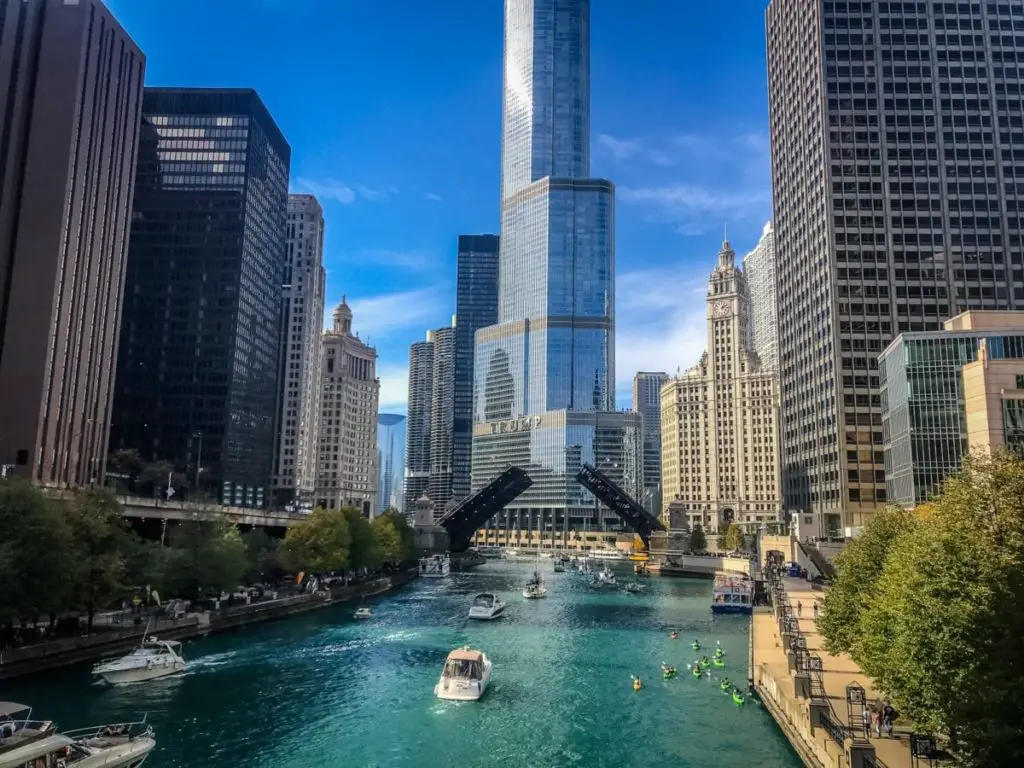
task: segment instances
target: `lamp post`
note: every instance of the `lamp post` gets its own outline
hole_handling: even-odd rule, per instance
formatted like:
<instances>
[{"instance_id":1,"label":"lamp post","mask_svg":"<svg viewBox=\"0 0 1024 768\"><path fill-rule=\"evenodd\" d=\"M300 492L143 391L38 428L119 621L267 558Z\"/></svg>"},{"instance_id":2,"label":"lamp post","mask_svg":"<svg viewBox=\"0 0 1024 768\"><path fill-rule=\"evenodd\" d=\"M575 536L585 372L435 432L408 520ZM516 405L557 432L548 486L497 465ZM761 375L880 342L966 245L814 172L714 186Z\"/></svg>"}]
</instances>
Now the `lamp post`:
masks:
<instances>
[{"instance_id":1,"label":"lamp post","mask_svg":"<svg viewBox=\"0 0 1024 768\"><path fill-rule=\"evenodd\" d=\"M197 441L197 454L195 470L195 491L198 496L200 488L199 487L199 481L201 469L202 445L203 435L202 431L198 431L193 434L193 438Z\"/></svg>"}]
</instances>

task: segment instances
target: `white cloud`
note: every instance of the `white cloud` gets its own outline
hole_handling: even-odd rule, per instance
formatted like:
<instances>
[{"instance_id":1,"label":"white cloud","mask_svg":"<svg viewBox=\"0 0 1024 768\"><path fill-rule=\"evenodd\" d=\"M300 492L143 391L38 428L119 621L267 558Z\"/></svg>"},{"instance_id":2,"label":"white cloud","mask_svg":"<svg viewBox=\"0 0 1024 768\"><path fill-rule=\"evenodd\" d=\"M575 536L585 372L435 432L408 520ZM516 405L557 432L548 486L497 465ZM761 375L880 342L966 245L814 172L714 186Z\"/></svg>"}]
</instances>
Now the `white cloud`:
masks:
<instances>
[{"instance_id":1,"label":"white cloud","mask_svg":"<svg viewBox=\"0 0 1024 768\"><path fill-rule=\"evenodd\" d=\"M408 390L408 364L390 363L379 365L377 373L380 380L379 412L403 413L407 410Z\"/></svg>"},{"instance_id":2,"label":"white cloud","mask_svg":"<svg viewBox=\"0 0 1024 768\"><path fill-rule=\"evenodd\" d=\"M599 134L596 139L596 147L600 150L605 152L617 160L625 160L633 157L640 153L643 149L641 142L637 140L627 139L620 139L607 134Z\"/></svg>"},{"instance_id":3,"label":"white cloud","mask_svg":"<svg viewBox=\"0 0 1024 768\"><path fill-rule=\"evenodd\" d=\"M702 234L711 229L716 229L729 221L744 221L765 219L766 211L770 216L771 198L770 189L716 189L698 185L680 183L660 186L644 187L618 187L618 198L624 202L653 204L664 214L679 221L682 234Z\"/></svg>"},{"instance_id":4,"label":"white cloud","mask_svg":"<svg viewBox=\"0 0 1024 768\"><path fill-rule=\"evenodd\" d=\"M443 202L443 198L439 195L431 192L426 192L428 193L424 193L424 197L429 200L436 202Z\"/></svg>"},{"instance_id":5,"label":"white cloud","mask_svg":"<svg viewBox=\"0 0 1024 768\"><path fill-rule=\"evenodd\" d=\"M385 190L380 190L357 184L354 189L344 182L335 178L311 179L304 177L298 177L295 182L294 187L296 191L315 195L321 202L332 201L346 205L354 203L360 197L372 202L379 202L398 192L393 187L389 187Z\"/></svg>"},{"instance_id":6,"label":"white cloud","mask_svg":"<svg viewBox=\"0 0 1024 768\"><path fill-rule=\"evenodd\" d=\"M624 273L617 278L616 319L616 390L618 404L627 406L631 397L632 379L637 371L663 371L674 376L678 369L684 371L697 363L706 347L706 280L692 277L682 265Z\"/></svg>"},{"instance_id":7,"label":"white cloud","mask_svg":"<svg viewBox=\"0 0 1024 768\"><path fill-rule=\"evenodd\" d=\"M370 342L386 337L393 332L414 327L431 328L437 326L445 314L448 297L443 286L431 286L424 288L349 300L353 316L353 329ZM329 321L335 305L330 305L325 314Z\"/></svg>"}]
</instances>

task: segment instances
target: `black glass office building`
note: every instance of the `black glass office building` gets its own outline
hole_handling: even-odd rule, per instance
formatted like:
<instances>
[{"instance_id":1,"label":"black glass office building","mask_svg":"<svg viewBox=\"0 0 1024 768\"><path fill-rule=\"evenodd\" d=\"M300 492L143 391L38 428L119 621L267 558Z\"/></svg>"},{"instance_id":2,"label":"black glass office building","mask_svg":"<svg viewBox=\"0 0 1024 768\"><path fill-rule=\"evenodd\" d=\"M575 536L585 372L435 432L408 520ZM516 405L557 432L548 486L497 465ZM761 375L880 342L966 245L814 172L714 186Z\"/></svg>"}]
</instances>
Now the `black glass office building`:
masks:
<instances>
[{"instance_id":1,"label":"black glass office building","mask_svg":"<svg viewBox=\"0 0 1024 768\"><path fill-rule=\"evenodd\" d=\"M469 495L471 490L471 474L470 470L472 446L473 406L474 337L477 330L492 325L497 321L498 301L498 268L499 236L491 234L479 235L460 235L458 243L457 278L453 447L451 499L459 500Z\"/></svg>"},{"instance_id":2,"label":"black glass office building","mask_svg":"<svg viewBox=\"0 0 1024 768\"><path fill-rule=\"evenodd\" d=\"M111 449L136 448L146 460L169 460L208 496L233 505L262 506L269 495L274 439L274 419L280 345L280 287L283 275L290 148L259 96L252 90L146 88L144 100L111 435Z\"/></svg>"}]
</instances>

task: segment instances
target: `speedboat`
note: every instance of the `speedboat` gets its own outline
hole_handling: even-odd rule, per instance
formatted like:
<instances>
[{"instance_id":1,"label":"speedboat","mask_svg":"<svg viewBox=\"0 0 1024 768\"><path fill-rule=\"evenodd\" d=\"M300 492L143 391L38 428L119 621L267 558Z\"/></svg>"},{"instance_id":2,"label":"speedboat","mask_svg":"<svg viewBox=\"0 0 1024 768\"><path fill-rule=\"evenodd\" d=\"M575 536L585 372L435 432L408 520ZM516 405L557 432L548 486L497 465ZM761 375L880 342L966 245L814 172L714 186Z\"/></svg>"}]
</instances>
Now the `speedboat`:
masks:
<instances>
[{"instance_id":1,"label":"speedboat","mask_svg":"<svg viewBox=\"0 0 1024 768\"><path fill-rule=\"evenodd\" d=\"M180 653L181 643L176 641L163 641L154 636L146 637L140 646L127 655L120 658L100 663L93 667L93 674L102 677L107 683L116 685L134 683L164 677L184 671L187 665Z\"/></svg>"},{"instance_id":2,"label":"speedboat","mask_svg":"<svg viewBox=\"0 0 1024 768\"><path fill-rule=\"evenodd\" d=\"M614 586L616 583L616 578L613 572L606 566L598 573L598 579L601 584L610 586Z\"/></svg>"},{"instance_id":3,"label":"speedboat","mask_svg":"<svg viewBox=\"0 0 1024 768\"><path fill-rule=\"evenodd\" d=\"M498 618L502 615L505 605L497 596L491 593L481 593L476 596L468 612L468 618L480 620L492 620Z\"/></svg>"},{"instance_id":4,"label":"speedboat","mask_svg":"<svg viewBox=\"0 0 1024 768\"><path fill-rule=\"evenodd\" d=\"M359 607L355 612L353 616L356 620L369 619L373 617L371 609L366 607Z\"/></svg>"},{"instance_id":5,"label":"speedboat","mask_svg":"<svg viewBox=\"0 0 1024 768\"><path fill-rule=\"evenodd\" d=\"M483 652L465 646L449 653L441 676L434 690L436 696L441 699L457 701L476 701L482 697L490 680L492 664Z\"/></svg>"},{"instance_id":6,"label":"speedboat","mask_svg":"<svg viewBox=\"0 0 1024 768\"><path fill-rule=\"evenodd\" d=\"M445 552L444 554L436 554L419 559L419 576L427 578L443 578L449 576L450 572L450 556Z\"/></svg>"},{"instance_id":7,"label":"speedboat","mask_svg":"<svg viewBox=\"0 0 1024 768\"><path fill-rule=\"evenodd\" d=\"M152 729L143 721L60 732L52 721L31 721L31 708L14 702L0 702L0 736L0 768L21 768L25 766L64 766L76 768L135 768L145 761L155 746Z\"/></svg>"}]
</instances>

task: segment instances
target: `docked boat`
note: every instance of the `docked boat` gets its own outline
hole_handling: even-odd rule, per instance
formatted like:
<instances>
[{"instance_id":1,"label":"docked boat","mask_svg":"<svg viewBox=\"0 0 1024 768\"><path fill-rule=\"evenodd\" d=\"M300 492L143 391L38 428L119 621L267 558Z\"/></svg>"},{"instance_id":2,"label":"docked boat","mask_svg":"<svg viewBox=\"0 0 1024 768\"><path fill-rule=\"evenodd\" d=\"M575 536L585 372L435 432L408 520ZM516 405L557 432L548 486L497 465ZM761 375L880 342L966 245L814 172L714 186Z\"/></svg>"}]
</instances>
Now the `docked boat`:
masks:
<instances>
[{"instance_id":1,"label":"docked boat","mask_svg":"<svg viewBox=\"0 0 1024 768\"><path fill-rule=\"evenodd\" d=\"M477 547L477 551L480 556L490 559L499 558L502 556L502 550L500 547L492 546L481 546Z\"/></svg>"},{"instance_id":2,"label":"docked boat","mask_svg":"<svg viewBox=\"0 0 1024 768\"><path fill-rule=\"evenodd\" d=\"M545 597L546 593L546 588L540 576L538 571L535 570L533 576L524 588L522 593L524 598L531 599L537 599Z\"/></svg>"},{"instance_id":3,"label":"docked boat","mask_svg":"<svg viewBox=\"0 0 1024 768\"><path fill-rule=\"evenodd\" d=\"M627 555L619 549L608 547L589 550L589 557L600 560L604 560L623 561L627 559Z\"/></svg>"},{"instance_id":4,"label":"docked boat","mask_svg":"<svg viewBox=\"0 0 1024 768\"><path fill-rule=\"evenodd\" d=\"M711 610L716 613L752 614L754 583L747 574L733 571L720 571L715 574Z\"/></svg>"},{"instance_id":5,"label":"docked boat","mask_svg":"<svg viewBox=\"0 0 1024 768\"><path fill-rule=\"evenodd\" d=\"M468 612L468 618L479 620L492 620L500 617L503 613L505 605L497 596L491 593L481 593L476 596Z\"/></svg>"},{"instance_id":6,"label":"docked boat","mask_svg":"<svg viewBox=\"0 0 1024 768\"><path fill-rule=\"evenodd\" d=\"M0 753L0 768L21 768L25 766L51 768L62 766L69 768L135 768L145 762L155 745L152 729L143 721L60 732L52 721L32 721L30 707L12 702L0 702Z\"/></svg>"},{"instance_id":7,"label":"docked boat","mask_svg":"<svg viewBox=\"0 0 1024 768\"><path fill-rule=\"evenodd\" d=\"M492 664L483 652L466 646L453 651L448 656L442 674L434 690L437 698L456 701L475 701L480 699L485 692L490 679Z\"/></svg>"},{"instance_id":8,"label":"docked boat","mask_svg":"<svg viewBox=\"0 0 1024 768\"><path fill-rule=\"evenodd\" d=\"M164 677L182 672L186 669L187 665L180 652L181 642L160 640L153 635L144 639L140 646L125 656L96 664L93 669L93 674L100 677L109 684L117 685L135 683Z\"/></svg>"},{"instance_id":9,"label":"docked boat","mask_svg":"<svg viewBox=\"0 0 1024 768\"><path fill-rule=\"evenodd\" d=\"M601 585L614 586L616 583L616 578L613 572L606 565L598 574L598 580Z\"/></svg>"},{"instance_id":10,"label":"docked boat","mask_svg":"<svg viewBox=\"0 0 1024 768\"><path fill-rule=\"evenodd\" d=\"M449 576L451 567L449 554L446 553L442 554L435 554L419 559L419 576L426 578L443 578Z\"/></svg>"},{"instance_id":11,"label":"docked boat","mask_svg":"<svg viewBox=\"0 0 1024 768\"><path fill-rule=\"evenodd\" d=\"M649 576L649 570L647 562L638 562L633 565L634 574L638 576Z\"/></svg>"}]
</instances>

